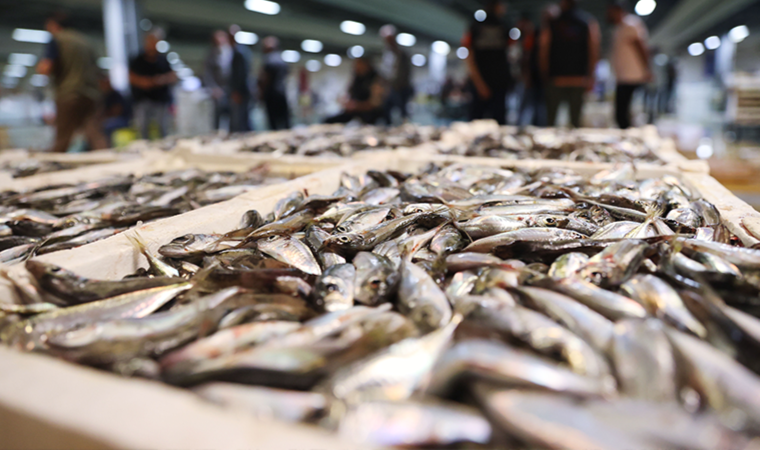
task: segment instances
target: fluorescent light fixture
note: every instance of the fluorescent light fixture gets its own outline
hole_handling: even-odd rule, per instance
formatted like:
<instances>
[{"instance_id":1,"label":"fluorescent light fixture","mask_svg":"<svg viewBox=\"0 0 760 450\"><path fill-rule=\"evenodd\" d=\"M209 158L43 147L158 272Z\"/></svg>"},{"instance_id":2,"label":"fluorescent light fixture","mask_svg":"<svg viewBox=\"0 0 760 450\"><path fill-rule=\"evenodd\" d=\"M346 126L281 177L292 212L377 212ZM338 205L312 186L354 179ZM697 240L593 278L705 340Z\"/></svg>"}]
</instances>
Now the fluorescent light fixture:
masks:
<instances>
[{"instance_id":1,"label":"fluorescent light fixture","mask_svg":"<svg viewBox=\"0 0 760 450\"><path fill-rule=\"evenodd\" d=\"M336 67L340 65L342 61L342 59L339 55L335 54L328 54L324 57L324 61L325 65L332 67Z\"/></svg>"},{"instance_id":2,"label":"fluorescent light fixture","mask_svg":"<svg viewBox=\"0 0 760 450\"><path fill-rule=\"evenodd\" d=\"M667 64L669 58L666 54L660 53L655 56L654 59L655 64L659 66L663 66Z\"/></svg>"},{"instance_id":3,"label":"fluorescent light fixture","mask_svg":"<svg viewBox=\"0 0 760 450\"><path fill-rule=\"evenodd\" d=\"M731 29L729 32L729 38L735 43L740 43L749 36L749 28L745 25L741 25Z\"/></svg>"},{"instance_id":4,"label":"fluorescent light fixture","mask_svg":"<svg viewBox=\"0 0 760 450\"><path fill-rule=\"evenodd\" d=\"M111 65L111 58L109 57L102 57L98 58L97 63L98 67L105 70L110 69Z\"/></svg>"},{"instance_id":5,"label":"fluorescent light fixture","mask_svg":"<svg viewBox=\"0 0 760 450\"><path fill-rule=\"evenodd\" d=\"M443 41L436 41L432 43L431 47L433 52L443 55L448 55L450 51L450 45L447 43Z\"/></svg>"},{"instance_id":6,"label":"fluorescent light fixture","mask_svg":"<svg viewBox=\"0 0 760 450\"><path fill-rule=\"evenodd\" d=\"M163 40L156 42L156 50L161 53L165 53L169 51L170 47L170 45L167 41Z\"/></svg>"},{"instance_id":7,"label":"fluorescent light fixture","mask_svg":"<svg viewBox=\"0 0 760 450\"><path fill-rule=\"evenodd\" d=\"M691 56L699 56L703 54L705 50L704 46L701 42L696 42L689 45L688 50L687 48L688 52Z\"/></svg>"},{"instance_id":8,"label":"fluorescent light fixture","mask_svg":"<svg viewBox=\"0 0 760 450\"><path fill-rule=\"evenodd\" d=\"M713 143L711 138L701 138L699 145L696 150L696 154L698 158L703 159L709 159L714 153Z\"/></svg>"},{"instance_id":9,"label":"fluorescent light fixture","mask_svg":"<svg viewBox=\"0 0 760 450\"><path fill-rule=\"evenodd\" d=\"M307 39L301 42L301 46L302 50L306 52L313 53L319 53L323 48L323 43L320 41L311 39Z\"/></svg>"},{"instance_id":10,"label":"fluorescent light fixture","mask_svg":"<svg viewBox=\"0 0 760 450\"><path fill-rule=\"evenodd\" d=\"M426 62L426 58L424 55L420 54L416 54L411 57L411 61L414 66L420 67L424 66Z\"/></svg>"},{"instance_id":11,"label":"fluorescent light fixture","mask_svg":"<svg viewBox=\"0 0 760 450\"><path fill-rule=\"evenodd\" d=\"M350 57L354 58L358 58L363 56L365 51L364 48L360 45L355 45L351 47L350 46L348 53Z\"/></svg>"},{"instance_id":12,"label":"fluorescent light fixture","mask_svg":"<svg viewBox=\"0 0 760 450\"><path fill-rule=\"evenodd\" d=\"M456 52L456 56L460 59L466 59L469 55L469 50L465 47L459 47Z\"/></svg>"},{"instance_id":13,"label":"fluorescent light fixture","mask_svg":"<svg viewBox=\"0 0 760 450\"><path fill-rule=\"evenodd\" d=\"M246 45L253 45L257 43L259 39L257 34L252 32L237 31L234 36L235 41L239 44Z\"/></svg>"},{"instance_id":14,"label":"fluorescent light fixture","mask_svg":"<svg viewBox=\"0 0 760 450\"><path fill-rule=\"evenodd\" d=\"M714 50L720 47L721 43L720 37L716 36L711 36L704 40L704 46L709 50Z\"/></svg>"},{"instance_id":15,"label":"fluorescent light fixture","mask_svg":"<svg viewBox=\"0 0 760 450\"><path fill-rule=\"evenodd\" d=\"M416 44L416 38L414 35L407 33L399 33L396 37L396 41L399 45L407 47L410 47Z\"/></svg>"},{"instance_id":16,"label":"fluorescent light fixture","mask_svg":"<svg viewBox=\"0 0 760 450\"><path fill-rule=\"evenodd\" d=\"M647 16L653 13L656 8L657 4L655 0L639 0L635 6L635 11L637 15L642 16Z\"/></svg>"},{"instance_id":17,"label":"fluorescent light fixture","mask_svg":"<svg viewBox=\"0 0 760 450\"><path fill-rule=\"evenodd\" d=\"M486 19L487 15L487 14L484 10L480 9L481 10L477 10L474 14L474 18L479 22L483 22Z\"/></svg>"},{"instance_id":18,"label":"fluorescent light fixture","mask_svg":"<svg viewBox=\"0 0 760 450\"><path fill-rule=\"evenodd\" d=\"M255 12L267 15L275 15L279 13L281 9L280 4L272 1L266 0L246 0L244 5L246 9Z\"/></svg>"},{"instance_id":19,"label":"fluorescent light fixture","mask_svg":"<svg viewBox=\"0 0 760 450\"><path fill-rule=\"evenodd\" d=\"M183 90L188 91L194 91L200 89L202 85L201 80L197 77L191 76L182 80L182 86Z\"/></svg>"},{"instance_id":20,"label":"fluorescent light fixture","mask_svg":"<svg viewBox=\"0 0 760 450\"><path fill-rule=\"evenodd\" d=\"M192 69L187 67L184 67L176 72L178 77L181 79L183 79L191 77L195 74L194 73Z\"/></svg>"},{"instance_id":21,"label":"fluorescent light fixture","mask_svg":"<svg viewBox=\"0 0 760 450\"><path fill-rule=\"evenodd\" d=\"M356 35L362 35L366 32L366 27L363 23L347 20L340 23L340 30L347 34Z\"/></svg>"},{"instance_id":22,"label":"fluorescent light fixture","mask_svg":"<svg viewBox=\"0 0 760 450\"><path fill-rule=\"evenodd\" d=\"M18 78L22 78L26 75L27 71L27 67L20 65L6 65L4 71L4 75L7 77Z\"/></svg>"},{"instance_id":23,"label":"fluorescent light fixture","mask_svg":"<svg viewBox=\"0 0 760 450\"><path fill-rule=\"evenodd\" d=\"M38 74L33 74L30 79L30 83L32 86L39 87L43 87L47 85L48 83L48 78L46 75Z\"/></svg>"},{"instance_id":24,"label":"fluorescent light fixture","mask_svg":"<svg viewBox=\"0 0 760 450\"><path fill-rule=\"evenodd\" d=\"M172 65L174 65L180 62L180 58L177 52L171 52L167 54L167 61Z\"/></svg>"},{"instance_id":25,"label":"fluorescent light fixture","mask_svg":"<svg viewBox=\"0 0 760 450\"><path fill-rule=\"evenodd\" d=\"M145 18L141 20L139 24L141 29L144 31L150 31L153 25L151 20L146 18Z\"/></svg>"},{"instance_id":26,"label":"fluorescent light fixture","mask_svg":"<svg viewBox=\"0 0 760 450\"><path fill-rule=\"evenodd\" d=\"M12 65L21 65L30 67L35 65L37 58L34 54L18 53L11 53L8 59L8 63Z\"/></svg>"},{"instance_id":27,"label":"fluorescent light fixture","mask_svg":"<svg viewBox=\"0 0 760 450\"><path fill-rule=\"evenodd\" d=\"M301 56L299 52L294 50L284 50L281 54L283 61L290 63L297 63L300 59Z\"/></svg>"},{"instance_id":28,"label":"fluorescent light fixture","mask_svg":"<svg viewBox=\"0 0 760 450\"><path fill-rule=\"evenodd\" d=\"M13 31L12 35L12 39L20 42L39 43L44 44L49 42L51 38L51 34L44 30L37 30L29 29L17 28Z\"/></svg>"},{"instance_id":29,"label":"fluorescent light fixture","mask_svg":"<svg viewBox=\"0 0 760 450\"><path fill-rule=\"evenodd\" d=\"M516 40L520 39L521 35L521 31L516 27L512 27L509 32L509 36L511 39L516 41Z\"/></svg>"},{"instance_id":30,"label":"fluorescent light fixture","mask_svg":"<svg viewBox=\"0 0 760 450\"><path fill-rule=\"evenodd\" d=\"M306 61L305 65L306 69L311 72L316 72L320 70L321 69L321 65L320 61L311 59L313 60Z\"/></svg>"}]
</instances>

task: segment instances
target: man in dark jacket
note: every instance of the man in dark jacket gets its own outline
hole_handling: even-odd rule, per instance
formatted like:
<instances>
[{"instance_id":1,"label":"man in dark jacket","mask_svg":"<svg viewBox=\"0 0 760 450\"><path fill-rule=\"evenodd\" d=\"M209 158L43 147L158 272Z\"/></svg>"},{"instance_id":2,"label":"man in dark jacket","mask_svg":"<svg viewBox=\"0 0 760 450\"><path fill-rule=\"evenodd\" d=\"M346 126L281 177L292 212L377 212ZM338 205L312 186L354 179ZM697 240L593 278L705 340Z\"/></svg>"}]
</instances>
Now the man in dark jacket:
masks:
<instances>
[{"instance_id":1,"label":"man in dark jacket","mask_svg":"<svg viewBox=\"0 0 760 450\"><path fill-rule=\"evenodd\" d=\"M258 79L260 96L265 105L269 122L270 129L275 130L287 129L290 128L290 113L286 93L286 80L289 70L287 63L284 62L279 51L279 41L276 37L270 36L263 40L263 50L264 56L263 67Z\"/></svg>"}]
</instances>

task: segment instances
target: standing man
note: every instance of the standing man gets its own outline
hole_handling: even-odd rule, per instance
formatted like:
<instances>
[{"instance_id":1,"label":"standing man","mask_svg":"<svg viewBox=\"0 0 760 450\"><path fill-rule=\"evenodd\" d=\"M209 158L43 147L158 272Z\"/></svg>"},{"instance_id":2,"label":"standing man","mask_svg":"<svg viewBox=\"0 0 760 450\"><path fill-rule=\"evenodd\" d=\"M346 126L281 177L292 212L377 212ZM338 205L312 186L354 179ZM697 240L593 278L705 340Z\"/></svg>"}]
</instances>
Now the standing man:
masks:
<instances>
[{"instance_id":1,"label":"standing man","mask_svg":"<svg viewBox=\"0 0 760 450\"><path fill-rule=\"evenodd\" d=\"M229 29L229 38L234 50L231 69L230 90L231 88L230 101L230 132L245 132L252 130L249 113L251 99L253 92L253 87L250 70L252 57L250 49L245 45L237 43L234 37L237 32L241 31L239 26L233 24Z\"/></svg>"},{"instance_id":2,"label":"standing man","mask_svg":"<svg viewBox=\"0 0 760 450\"><path fill-rule=\"evenodd\" d=\"M588 14L577 7L578 0L561 0L559 17L551 21L548 27L542 30L540 41L540 67L546 81L547 111L548 126L555 126L558 109L561 104L567 102L570 108L571 125L577 128L581 126L581 116L585 92L593 88L595 70L599 55L600 41L600 33L598 23Z\"/></svg>"},{"instance_id":3,"label":"standing man","mask_svg":"<svg viewBox=\"0 0 760 450\"><path fill-rule=\"evenodd\" d=\"M640 18L626 11L624 0L615 0L607 8L607 20L615 26L612 48L612 63L617 81L615 107L615 115L619 128L624 129L631 127L631 103L636 90L653 80L653 75L651 70L649 49L647 44L648 34L646 27Z\"/></svg>"},{"instance_id":4,"label":"standing man","mask_svg":"<svg viewBox=\"0 0 760 450\"><path fill-rule=\"evenodd\" d=\"M230 118L230 103L231 89L230 85L234 52L228 32L220 30L215 30L212 36L212 47L207 56L204 65L203 84L209 90L215 105L214 128L219 130L222 116Z\"/></svg>"},{"instance_id":5,"label":"standing man","mask_svg":"<svg viewBox=\"0 0 760 450\"><path fill-rule=\"evenodd\" d=\"M411 84L411 59L407 52L402 49L396 41L397 31L393 25L386 25L380 28L380 34L384 41L386 49L383 54L382 59L381 71L389 86L389 92L385 102L385 120L388 126L392 121L392 110L399 108L402 120L406 121L408 118L408 102L413 94L413 90Z\"/></svg>"},{"instance_id":6,"label":"standing man","mask_svg":"<svg viewBox=\"0 0 760 450\"><path fill-rule=\"evenodd\" d=\"M509 39L507 27L502 23L502 18L506 13L506 6L500 0L489 0L485 10L487 15L483 22L474 22L464 36L461 44L468 49L467 65L472 86L474 91L470 112L470 120L486 118L493 118L500 124L506 124L506 96L513 83L507 52Z\"/></svg>"},{"instance_id":7,"label":"standing man","mask_svg":"<svg viewBox=\"0 0 760 450\"><path fill-rule=\"evenodd\" d=\"M70 144L73 134L78 130L82 129L91 148L96 149L106 148L107 142L98 122L98 112L101 95L99 89L99 70L97 66L95 52L84 36L66 27L66 17L60 14L47 18L45 29L53 35L45 50L45 54L37 66L37 73L48 76L52 76L55 93L56 111L56 136L51 152L66 152Z\"/></svg>"},{"instance_id":8,"label":"standing man","mask_svg":"<svg viewBox=\"0 0 760 450\"><path fill-rule=\"evenodd\" d=\"M170 66L165 56L156 50L156 45L161 39L161 34L158 29L146 34L143 52L130 62L129 76L133 100L134 119L143 139L149 139L149 125L151 120L156 120L159 128L160 137L164 137L167 133L169 113L168 109L172 98L170 88L177 80L177 76Z\"/></svg>"},{"instance_id":9,"label":"standing man","mask_svg":"<svg viewBox=\"0 0 760 450\"><path fill-rule=\"evenodd\" d=\"M290 128L290 113L286 95L286 79L289 69L287 64L282 60L281 53L278 49L280 43L276 37L270 36L264 39L262 44L264 55L263 67L259 79L259 87L260 95L265 104L269 123L270 129L275 130L287 129Z\"/></svg>"}]
</instances>

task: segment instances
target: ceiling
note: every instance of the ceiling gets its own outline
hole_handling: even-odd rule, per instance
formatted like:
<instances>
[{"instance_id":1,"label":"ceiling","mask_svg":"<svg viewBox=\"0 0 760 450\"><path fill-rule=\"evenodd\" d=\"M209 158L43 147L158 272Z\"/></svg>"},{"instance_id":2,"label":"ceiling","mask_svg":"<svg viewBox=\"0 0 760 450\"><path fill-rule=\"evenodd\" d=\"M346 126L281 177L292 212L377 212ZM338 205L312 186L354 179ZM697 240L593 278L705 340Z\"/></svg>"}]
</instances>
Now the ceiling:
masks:
<instances>
[{"instance_id":1,"label":"ceiling","mask_svg":"<svg viewBox=\"0 0 760 450\"><path fill-rule=\"evenodd\" d=\"M281 38L283 48L299 49L302 39L317 39L326 44L323 53L345 54L348 47L359 44L370 52L379 52L383 46L376 32L383 24L394 23L400 31L412 33L417 37L417 44L412 50L426 53L434 40L445 40L455 48L463 33L472 21L474 11L484 6L485 0L280 0L282 9L279 15L269 16L245 10L243 0L146 0L139 3L142 16L166 28L167 40L187 64L199 64L209 45L211 31L236 23L244 30L255 32L261 37L272 34ZM644 19L653 35L653 42L666 51L684 50L690 39L702 38L709 33L725 32L733 23L751 19L760 26L760 4L755 0L659 0L655 13ZM98 41L102 52L102 0L0 0L0 65L5 62L9 53L24 51L40 54L42 50L40 44L23 44L10 40L10 33L17 27L41 29L46 14L65 8L70 14L73 26ZM507 22L514 23L523 13L536 19L549 1L539 0L509 0ZM580 0L582 6L599 20L606 38L609 31L603 17L607 0ZM368 31L362 36L347 35L339 30L339 22L350 19L364 23ZM747 9L755 11L748 16L741 14Z\"/></svg>"}]
</instances>

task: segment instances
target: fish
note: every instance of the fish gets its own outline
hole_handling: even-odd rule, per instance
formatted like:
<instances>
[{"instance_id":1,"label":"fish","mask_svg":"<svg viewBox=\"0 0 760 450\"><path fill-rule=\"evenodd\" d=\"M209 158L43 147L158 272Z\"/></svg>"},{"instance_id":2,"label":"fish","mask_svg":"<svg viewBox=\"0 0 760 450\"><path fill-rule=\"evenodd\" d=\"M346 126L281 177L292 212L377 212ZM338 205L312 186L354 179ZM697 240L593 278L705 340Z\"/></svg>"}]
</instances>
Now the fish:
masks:
<instances>
[{"instance_id":1,"label":"fish","mask_svg":"<svg viewBox=\"0 0 760 450\"><path fill-rule=\"evenodd\" d=\"M213 403L249 413L259 419L274 419L280 421L294 423L305 422L319 416L328 406L328 399L322 394L314 392L305 392L221 382L208 382L193 388L192 392Z\"/></svg>"},{"instance_id":2,"label":"fish","mask_svg":"<svg viewBox=\"0 0 760 450\"><path fill-rule=\"evenodd\" d=\"M353 298L358 303L370 306L374 306L389 301L398 284L399 278L399 274L391 261L384 256L368 252L359 252L354 258L352 262L355 268L355 277Z\"/></svg>"},{"instance_id":3,"label":"fish","mask_svg":"<svg viewBox=\"0 0 760 450\"><path fill-rule=\"evenodd\" d=\"M452 320L452 310L446 295L425 270L415 263L404 261L401 266L398 293L398 305L399 311L408 316L422 329L429 331L443 327Z\"/></svg>"},{"instance_id":4,"label":"fish","mask_svg":"<svg viewBox=\"0 0 760 450\"><path fill-rule=\"evenodd\" d=\"M272 235L257 242L257 247L260 251L305 273L313 275L321 275L322 271L316 259L308 247L298 239L289 236Z\"/></svg>"},{"instance_id":5,"label":"fish","mask_svg":"<svg viewBox=\"0 0 760 450\"><path fill-rule=\"evenodd\" d=\"M488 237L476 240L463 249L466 252L473 252L488 253L501 246L507 246L517 241L556 241L578 239L583 238L582 234L573 231L554 228L548 228L534 227L505 232Z\"/></svg>"},{"instance_id":6,"label":"fish","mask_svg":"<svg viewBox=\"0 0 760 450\"><path fill-rule=\"evenodd\" d=\"M546 287L560 292L573 298L611 320L617 320L625 318L643 318L647 316L647 310L637 302L632 299L608 290L599 287L587 281L581 279L565 278L549 284Z\"/></svg>"},{"instance_id":7,"label":"fish","mask_svg":"<svg viewBox=\"0 0 760 450\"><path fill-rule=\"evenodd\" d=\"M340 264L331 266L325 270L318 279L314 288L314 302L319 309L330 312L347 309L353 306L354 302L354 298L356 269L353 264Z\"/></svg>"},{"instance_id":8,"label":"fish","mask_svg":"<svg viewBox=\"0 0 760 450\"><path fill-rule=\"evenodd\" d=\"M577 252L571 252L559 256L551 265L547 274L550 278L557 279L561 279L574 276L584 267L588 264L589 258L586 254Z\"/></svg>"}]
</instances>

